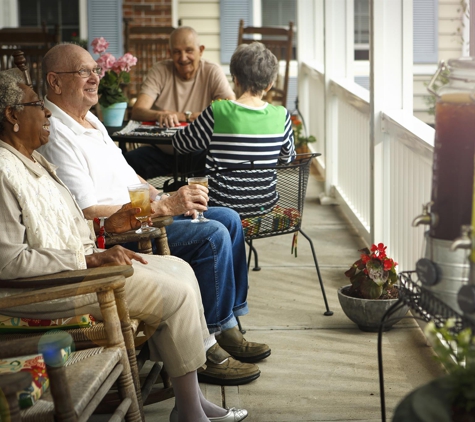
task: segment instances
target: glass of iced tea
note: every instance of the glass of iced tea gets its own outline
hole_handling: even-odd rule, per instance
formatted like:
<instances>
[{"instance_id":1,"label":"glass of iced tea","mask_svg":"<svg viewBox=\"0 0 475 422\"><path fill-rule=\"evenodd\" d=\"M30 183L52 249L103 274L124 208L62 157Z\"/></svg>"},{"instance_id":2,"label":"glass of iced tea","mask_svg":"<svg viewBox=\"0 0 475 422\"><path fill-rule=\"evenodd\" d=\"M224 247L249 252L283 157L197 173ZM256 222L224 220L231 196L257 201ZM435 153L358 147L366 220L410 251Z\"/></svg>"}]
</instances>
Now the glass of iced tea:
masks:
<instances>
[{"instance_id":1,"label":"glass of iced tea","mask_svg":"<svg viewBox=\"0 0 475 422\"><path fill-rule=\"evenodd\" d=\"M198 184L204 186L208 189L208 179L207 175L202 177L192 177L188 178L188 185ZM198 212L198 214L196 218L191 220L192 223L204 223L210 221L206 218L205 218L202 212Z\"/></svg>"},{"instance_id":2,"label":"glass of iced tea","mask_svg":"<svg viewBox=\"0 0 475 422\"><path fill-rule=\"evenodd\" d=\"M148 220L151 214L151 207L150 198L149 185L145 183L129 185L127 188L128 189L132 207L138 207L142 209L135 217L141 222L141 227L135 232L141 234L139 233L150 232L157 229L154 227L149 227Z\"/></svg>"}]
</instances>

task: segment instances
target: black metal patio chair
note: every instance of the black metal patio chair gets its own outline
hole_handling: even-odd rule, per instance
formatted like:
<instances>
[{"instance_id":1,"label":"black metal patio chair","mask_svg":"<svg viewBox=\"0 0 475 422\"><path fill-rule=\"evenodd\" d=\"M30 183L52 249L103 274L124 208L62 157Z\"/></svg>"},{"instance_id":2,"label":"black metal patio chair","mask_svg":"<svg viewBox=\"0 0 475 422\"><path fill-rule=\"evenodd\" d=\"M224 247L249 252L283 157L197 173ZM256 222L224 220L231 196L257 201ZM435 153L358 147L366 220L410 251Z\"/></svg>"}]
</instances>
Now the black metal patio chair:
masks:
<instances>
[{"instance_id":1,"label":"black metal patio chair","mask_svg":"<svg viewBox=\"0 0 475 422\"><path fill-rule=\"evenodd\" d=\"M253 187L262 186L262 174L271 175L274 181L278 195L277 202L272 204L272 209L268 212L258 212L254 215L241 215L245 239L249 247L248 268L249 268L253 253L255 261L253 272L261 269L258 264L258 254L254 244L254 240L294 233L293 246L296 246L296 237L299 232L308 240L311 248L314 262L326 309L324 316L330 316L334 314L329 308L313 242L310 238L302 229L302 218L306 192L310 170L311 162L319 153L298 154L293 162L286 164L280 164L274 167L264 167L255 165L250 161L236 165L236 168L214 169L208 172L208 177L223 181L227 178L245 178L242 195L236 195L236 191L228 191L225 183L219 183L219 194L234 198L236 205L229 206L238 212L247 206L243 201L243 197L250 195L254 191ZM214 193L211 187L210 194L210 205L214 205L212 198Z\"/></svg>"}]
</instances>

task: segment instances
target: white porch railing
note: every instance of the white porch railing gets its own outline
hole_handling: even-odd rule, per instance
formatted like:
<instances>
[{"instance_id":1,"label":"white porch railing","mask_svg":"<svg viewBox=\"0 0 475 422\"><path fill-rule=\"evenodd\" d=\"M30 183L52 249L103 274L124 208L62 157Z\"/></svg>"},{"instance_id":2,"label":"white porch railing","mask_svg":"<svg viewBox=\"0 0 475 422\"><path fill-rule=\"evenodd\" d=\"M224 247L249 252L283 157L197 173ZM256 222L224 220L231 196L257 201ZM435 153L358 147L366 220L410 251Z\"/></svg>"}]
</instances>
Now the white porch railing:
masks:
<instances>
[{"instance_id":1,"label":"white porch railing","mask_svg":"<svg viewBox=\"0 0 475 422\"><path fill-rule=\"evenodd\" d=\"M421 213L423 204L430 200L434 130L414 117L392 112L382 113L382 129L385 134L383 149L383 165L375 167L374 177L371 178L370 104L368 91L350 81L330 81L329 91L325 92L324 73L311 63L303 63L299 76L299 83L303 84L305 95L300 100L300 108L308 124L309 132L317 136L318 142L313 148L322 154L319 162L321 168L326 169L328 160L332 160L333 183L334 193L346 214L368 244L373 240L370 223L372 208L383 215L383 236L373 241L385 243L388 247L388 252L399 264L399 271L414 269L416 261L423 256L423 237L424 227L412 228L412 219ZM325 139L325 124L332 125L332 139ZM324 103L331 104L332 112L324 109ZM325 102L325 95L331 95L332 102ZM375 195L383 195L385 198L371 197L374 189ZM381 189L375 189L375 181L381 184ZM332 151L333 157L326 156L326 150ZM331 142L332 148L324 148Z\"/></svg>"}]
</instances>

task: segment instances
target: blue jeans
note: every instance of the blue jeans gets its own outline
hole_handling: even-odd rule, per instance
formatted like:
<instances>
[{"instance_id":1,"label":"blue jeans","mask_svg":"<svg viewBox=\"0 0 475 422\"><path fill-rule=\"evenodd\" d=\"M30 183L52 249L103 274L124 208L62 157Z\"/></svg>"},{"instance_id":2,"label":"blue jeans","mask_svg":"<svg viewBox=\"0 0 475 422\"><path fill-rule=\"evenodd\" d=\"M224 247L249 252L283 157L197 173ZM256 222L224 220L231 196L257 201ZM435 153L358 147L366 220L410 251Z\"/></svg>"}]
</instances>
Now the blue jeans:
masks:
<instances>
[{"instance_id":1,"label":"blue jeans","mask_svg":"<svg viewBox=\"0 0 475 422\"><path fill-rule=\"evenodd\" d=\"M169 246L172 255L179 257L189 263L195 272L200 288L207 323L210 333L227 330L237 325L236 316L248 314L247 298L248 286L248 274L243 231L239 215L233 210L222 207L210 207L204 214L210 221L206 223L190 223L191 218L180 216L174 217L174 223L166 228Z\"/></svg>"}]
</instances>

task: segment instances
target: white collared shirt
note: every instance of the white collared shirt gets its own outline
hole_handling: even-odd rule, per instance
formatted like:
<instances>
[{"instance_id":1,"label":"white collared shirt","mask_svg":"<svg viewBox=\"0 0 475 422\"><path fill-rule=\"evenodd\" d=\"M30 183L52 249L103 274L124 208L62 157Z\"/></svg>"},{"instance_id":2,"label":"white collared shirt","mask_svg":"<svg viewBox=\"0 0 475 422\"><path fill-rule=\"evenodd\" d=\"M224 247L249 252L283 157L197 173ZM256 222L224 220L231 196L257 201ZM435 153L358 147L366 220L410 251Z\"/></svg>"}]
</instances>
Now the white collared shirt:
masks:
<instances>
[{"instance_id":1,"label":"white collared shirt","mask_svg":"<svg viewBox=\"0 0 475 422\"><path fill-rule=\"evenodd\" d=\"M96 205L121 205L130 201L126 186L140 182L135 172L128 164L123 156L121 151L114 143L108 134L106 129L99 119L90 112L87 113L86 118L96 129L85 128L45 97L45 106L52 112L49 142L37 150L51 162L58 166L57 173L61 180L66 184L73 194L81 209Z\"/></svg>"}]
</instances>

